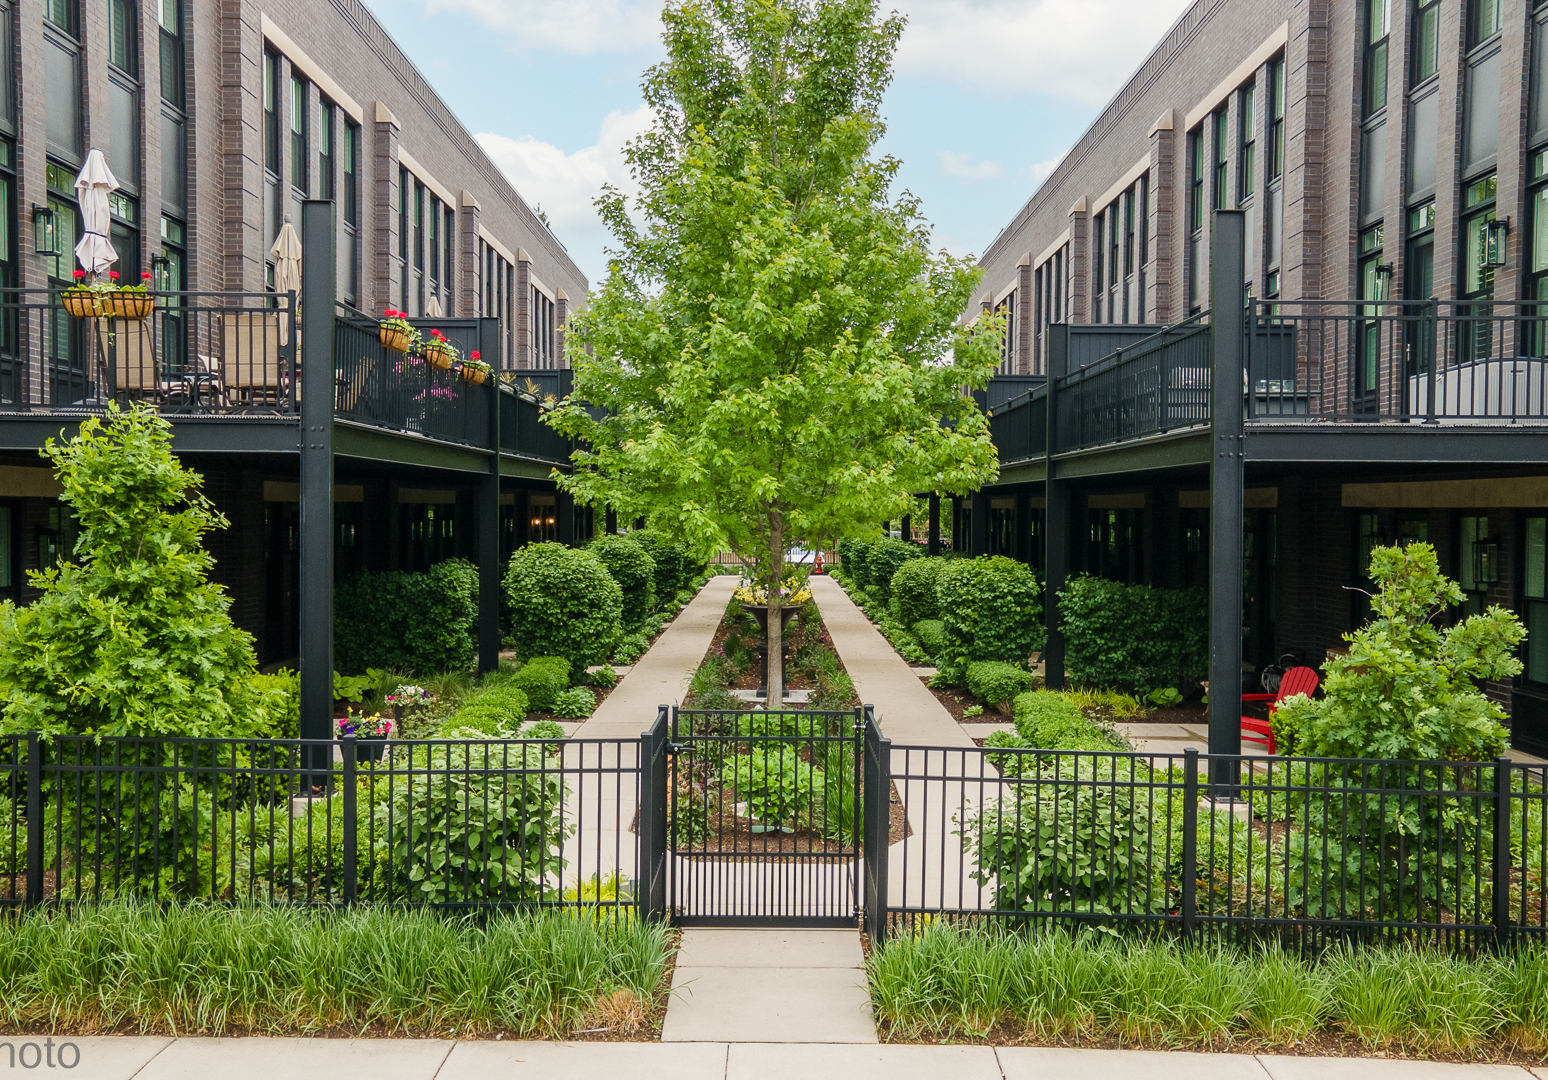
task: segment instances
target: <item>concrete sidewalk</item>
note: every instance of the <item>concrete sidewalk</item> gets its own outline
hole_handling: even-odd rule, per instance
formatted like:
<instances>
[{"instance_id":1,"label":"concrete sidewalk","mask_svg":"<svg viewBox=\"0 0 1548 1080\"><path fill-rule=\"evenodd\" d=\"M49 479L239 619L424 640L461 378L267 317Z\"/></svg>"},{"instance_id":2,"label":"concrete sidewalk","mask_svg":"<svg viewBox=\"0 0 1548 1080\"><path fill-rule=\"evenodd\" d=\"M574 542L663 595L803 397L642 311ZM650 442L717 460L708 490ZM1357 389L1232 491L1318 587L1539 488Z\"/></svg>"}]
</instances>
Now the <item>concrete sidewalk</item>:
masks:
<instances>
[{"instance_id":1,"label":"concrete sidewalk","mask_svg":"<svg viewBox=\"0 0 1548 1080\"><path fill-rule=\"evenodd\" d=\"M503 1078L586 1080L946 1080L1397 1080L1548 1080L1548 1068L1377 1059L1018 1047L755 1043L579 1043L422 1040L232 1039L53 1036L53 1048L44 1050L44 1036L0 1036L0 1068L9 1064L7 1042L16 1047L21 1067L34 1075L66 1075L84 1080L264 1080L286 1076L369 1077L373 1080L493 1080ZM79 1052L72 1069L59 1067L59 1053L65 1042ZM34 1053L52 1055L53 1068L42 1062L29 1068Z\"/></svg>"}]
</instances>

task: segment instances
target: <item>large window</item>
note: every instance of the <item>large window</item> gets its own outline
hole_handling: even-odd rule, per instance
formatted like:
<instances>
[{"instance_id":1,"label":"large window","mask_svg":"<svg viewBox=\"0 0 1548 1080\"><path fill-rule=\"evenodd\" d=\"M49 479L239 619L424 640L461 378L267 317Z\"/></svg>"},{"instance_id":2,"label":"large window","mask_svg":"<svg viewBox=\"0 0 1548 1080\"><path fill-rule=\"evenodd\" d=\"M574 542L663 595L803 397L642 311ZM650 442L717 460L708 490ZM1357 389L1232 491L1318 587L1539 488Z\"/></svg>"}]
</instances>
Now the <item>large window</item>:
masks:
<instances>
[{"instance_id":1,"label":"large window","mask_svg":"<svg viewBox=\"0 0 1548 1080\"><path fill-rule=\"evenodd\" d=\"M335 137L334 124L336 108L331 102L323 100L320 106L319 123L318 172L318 199L331 200L335 198Z\"/></svg>"},{"instance_id":2,"label":"large window","mask_svg":"<svg viewBox=\"0 0 1548 1080\"><path fill-rule=\"evenodd\" d=\"M308 84L306 80L292 76L291 85L291 184L300 195L306 195L310 190L308 181L309 163L308 139L310 122Z\"/></svg>"},{"instance_id":3,"label":"large window","mask_svg":"<svg viewBox=\"0 0 1548 1080\"><path fill-rule=\"evenodd\" d=\"M1390 268L1383 263L1384 228L1379 225L1361 232L1359 240L1358 299L1374 302L1360 307L1362 318L1356 328L1356 370L1353 388L1354 405L1357 411L1378 412L1379 406L1382 321L1378 318L1385 314L1384 302L1388 299L1387 291L1390 280Z\"/></svg>"},{"instance_id":4,"label":"large window","mask_svg":"<svg viewBox=\"0 0 1548 1080\"><path fill-rule=\"evenodd\" d=\"M1017 301L1017 291L1013 287L999 302L995 307L995 312L1003 316L1005 320L1001 336L1001 362L998 370L1000 374L1013 374L1015 370L1017 339L1016 313ZM540 291L534 290L533 298L534 312L540 312L542 303L547 300ZM538 362L536 366L551 366Z\"/></svg>"},{"instance_id":5,"label":"large window","mask_svg":"<svg viewBox=\"0 0 1548 1080\"><path fill-rule=\"evenodd\" d=\"M1240 90L1239 99L1241 154L1240 152L1238 195L1239 201L1249 198L1256 192L1256 135L1255 88L1250 85Z\"/></svg>"},{"instance_id":6,"label":"large window","mask_svg":"<svg viewBox=\"0 0 1548 1080\"><path fill-rule=\"evenodd\" d=\"M348 264L345 276L345 300L353 304L359 304L359 174L358 161L360 130L354 123L346 121L344 130L342 176L342 209L346 240L345 256Z\"/></svg>"},{"instance_id":7,"label":"large window","mask_svg":"<svg viewBox=\"0 0 1548 1080\"><path fill-rule=\"evenodd\" d=\"M1498 579L1498 537L1491 536L1488 517L1484 514L1465 514L1458 519L1456 577L1464 593L1463 603L1458 618L1484 613L1489 584Z\"/></svg>"},{"instance_id":8,"label":"large window","mask_svg":"<svg viewBox=\"0 0 1548 1080\"><path fill-rule=\"evenodd\" d=\"M180 108L184 106L184 89L182 31L182 20L179 0L156 0L158 7L159 39L159 61L161 92L162 99Z\"/></svg>"},{"instance_id":9,"label":"large window","mask_svg":"<svg viewBox=\"0 0 1548 1080\"><path fill-rule=\"evenodd\" d=\"M131 0L107 0L107 56L110 64L131 75L137 72L137 36L134 15L134 6Z\"/></svg>"},{"instance_id":10,"label":"large window","mask_svg":"<svg viewBox=\"0 0 1548 1080\"><path fill-rule=\"evenodd\" d=\"M1228 170L1228 151L1229 127L1227 110L1223 108L1214 114L1211 119L1211 126L1214 174L1213 178L1212 207L1216 209L1225 209L1229 207L1227 182Z\"/></svg>"},{"instance_id":11,"label":"large window","mask_svg":"<svg viewBox=\"0 0 1548 1080\"><path fill-rule=\"evenodd\" d=\"M1269 97L1267 111L1269 140L1264 232L1264 298L1277 298L1280 293L1280 265L1283 242L1283 191L1285 88L1283 58L1278 58L1268 64L1267 83Z\"/></svg>"},{"instance_id":12,"label":"large window","mask_svg":"<svg viewBox=\"0 0 1548 1080\"><path fill-rule=\"evenodd\" d=\"M1363 108L1364 115L1369 116L1384 109L1387 99L1388 38L1390 27L1390 14L1391 0L1367 0L1367 12L1364 57L1364 85Z\"/></svg>"},{"instance_id":13,"label":"large window","mask_svg":"<svg viewBox=\"0 0 1548 1080\"><path fill-rule=\"evenodd\" d=\"M1440 0L1415 0L1412 33L1412 47L1411 84L1417 85L1435 76L1438 70L1439 48L1439 24Z\"/></svg>"},{"instance_id":14,"label":"large window","mask_svg":"<svg viewBox=\"0 0 1548 1080\"><path fill-rule=\"evenodd\" d=\"M1463 300L1478 301L1477 305L1460 309L1466 320L1458 330L1458 358L1462 363L1477 360L1490 356L1493 331L1494 254L1492 244L1497 180L1493 173L1468 184L1464 189L1460 278L1459 291Z\"/></svg>"},{"instance_id":15,"label":"large window","mask_svg":"<svg viewBox=\"0 0 1548 1080\"><path fill-rule=\"evenodd\" d=\"M1189 238L1188 261L1188 300L1190 311L1198 311L1202 302L1203 269L1202 264L1202 234L1204 215L1204 138L1201 127L1188 134L1189 191L1188 198L1188 220Z\"/></svg>"},{"instance_id":16,"label":"large window","mask_svg":"<svg viewBox=\"0 0 1548 1080\"><path fill-rule=\"evenodd\" d=\"M1524 559L1522 616L1528 632L1526 650L1524 678L1531 683L1548 684L1548 517L1530 516L1524 520Z\"/></svg>"},{"instance_id":17,"label":"large window","mask_svg":"<svg viewBox=\"0 0 1548 1080\"><path fill-rule=\"evenodd\" d=\"M266 262L266 284L271 288L275 279L270 251L278 235L283 215L279 169L281 164L279 116L280 64L278 54L265 51L263 73L264 211L265 225L263 243Z\"/></svg>"}]
</instances>

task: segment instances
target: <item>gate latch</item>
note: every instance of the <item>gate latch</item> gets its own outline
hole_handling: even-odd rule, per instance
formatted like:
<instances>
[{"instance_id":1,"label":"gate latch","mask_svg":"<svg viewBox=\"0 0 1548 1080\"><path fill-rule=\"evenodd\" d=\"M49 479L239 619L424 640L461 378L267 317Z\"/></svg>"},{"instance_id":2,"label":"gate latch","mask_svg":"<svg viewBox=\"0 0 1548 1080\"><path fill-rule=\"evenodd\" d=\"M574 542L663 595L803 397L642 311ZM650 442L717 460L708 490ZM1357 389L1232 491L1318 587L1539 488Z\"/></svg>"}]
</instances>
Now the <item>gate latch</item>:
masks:
<instances>
[{"instance_id":1,"label":"gate latch","mask_svg":"<svg viewBox=\"0 0 1548 1080\"><path fill-rule=\"evenodd\" d=\"M669 743L666 748L666 754L671 755L684 754L693 752L693 748L690 744L676 743Z\"/></svg>"}]
</instances>

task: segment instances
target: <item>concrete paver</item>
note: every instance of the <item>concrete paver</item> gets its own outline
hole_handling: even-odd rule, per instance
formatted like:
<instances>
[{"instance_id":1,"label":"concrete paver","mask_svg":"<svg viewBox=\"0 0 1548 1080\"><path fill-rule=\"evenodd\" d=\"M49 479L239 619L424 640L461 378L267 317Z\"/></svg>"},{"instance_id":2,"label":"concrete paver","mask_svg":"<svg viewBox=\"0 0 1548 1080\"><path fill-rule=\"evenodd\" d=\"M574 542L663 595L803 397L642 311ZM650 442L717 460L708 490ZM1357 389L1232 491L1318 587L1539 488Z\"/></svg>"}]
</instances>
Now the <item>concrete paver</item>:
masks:
<instances>
[{"instance_id":1,"label":"concrete paver","mask_svg":"<svg viewBox=\"0 0 1548 1080\"><path fill-rule=\"evenodd\" d=\"M1002 1047L996 1051L1005 1080L1108 1080L1113 1076L1143 1077L1147 1080L1268 1080L1263 1067L1253 1055L1155 1051L1115 1051L1068 1048Z\"/></svg>"},{"instance_id":2,"label":"concrete paver","mask_svg":"<svg viewBox=\"0 0 1548 1080\"><path fill-rule=\"evenodd\" d=\"M1288 1056L1260 1055L1259 1059L1272 1080L1523 1080L1523 1070L1516 1066L1481 1063L1473 1064L1412 1060L1351 1058L1319 1058Z\"/></svg>"},{"instance_id":3,"label":"concrete paver","mask_svg":"<svg viewBox=\"0 0 1548 1080\"><path fill-rule=\"evenodd\" d=\"M714 929L710 930L688 930L683 934L676 961L678 968L722 967L749 968L794 967L861 969L865 965L859 936L855 931Z\"/></svg>"},{"instance_id":4,"label":"concrete paver","mask_svg":"<svg viewBox=\"0 0 1548 1080\"><path fill-rule=\"evenodd\" d=\"M722 1043L671 1046L655 1043L576 1042L478 1042L458 1042L434 1080L496 1080L500 1078L539 1078L553 1080L724 1080L728 1047Z\"/></svg>"},{"instance_id":5,"label":"concrete paver","mask_svg":"<svg viewBox=\"0 0 1548 1080\"><path fill-rule=\"evenodd\" d=\"M672 994L661 1036L663 1043L716 1041L877 1043L864 972L851 969L679 967L674 972Z\"/></svg>"},{"instance_id":6,"label":"concrete paver","mask_svg":"<svg viewBox=\"0 0 1548 1080\"><path fill-rule=\"evenodd\" d=\"M799 1044L732 1044L727 1059L726 1080L789 1080L794 1077L810 1080L986 1080L1001 1080L1000 1067L996 1061L994 1048L986 1046L846 1046Z\"/></svg>"},{"instance_id":7,"label":"concrete paver","mask_svg":"<svg viewBox=\"0 0 1548 1080\"><path fill-rule=\"evenodd\" d=\"M173 1038L154 1036L128 1036L15 1035L0 1032L0 1075L15 1076L34 1071L51 1076L66 1075L92 1080L127 1080L141 1071L147 1064L174 1042Z\"/></svg>"},{"instance_id":8,"label":"concrete paver","mask_svg":"<svg viewBox=\"0 0 1548 1080\"><path fill-rule=\"evenodd\" d=\"M266 1080L279 1076L369 1076L374 1080L433 1080L454 1045L450 1040L283 1038L184 1038L175 1040L134 1075L135 1080Z\"/></svg>"}]
</instances>

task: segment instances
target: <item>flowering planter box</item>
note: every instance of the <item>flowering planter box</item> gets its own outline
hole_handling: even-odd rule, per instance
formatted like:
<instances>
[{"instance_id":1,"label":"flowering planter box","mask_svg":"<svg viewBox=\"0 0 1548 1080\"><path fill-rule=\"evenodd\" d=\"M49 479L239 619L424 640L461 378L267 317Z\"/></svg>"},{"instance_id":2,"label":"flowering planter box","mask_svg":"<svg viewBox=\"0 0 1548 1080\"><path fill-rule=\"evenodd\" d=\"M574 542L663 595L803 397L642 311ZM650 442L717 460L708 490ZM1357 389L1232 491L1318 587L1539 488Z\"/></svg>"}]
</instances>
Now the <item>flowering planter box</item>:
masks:
<instances>
[{"instance_id":1,"label":"flowering planter box","mask_svg":"<svg viewBox=\"0 0 1548 1080\"><path fill-rule=\"evenodd\" d=\"M480 384L484 383L487 377L487 372L479 368L465 366L461 368L461 377L466 381L475 384Z\"/></svg>"},{"instance_id":2,"label":"flowering planter box","mask_svg":"<svg viewBox=\"0 0 1548 1080\"><path fill-rule=\"evenodd\" d=\"M380 342L384 348L405 355L410 349L410 338L408 333L399 327L382 325L379 328L379 336Z\"/></svg>"},{"instance_id":3,"label":"flowering planter box","mask_svg":"<svg viewBox=\"0 0 1548 1080\"><path fill-rule=\"evenodd\" d=\"M424 354L426 362L439 369L448 370L453 366L453 356L451 351L447 346L431 340L425 347Z\"/></svg>"},{"instance_id":4,"label":"flowering planter box","mask_svg":"<svg viewBox=\"0 0 1548 1080\"><path fill-rule=\"evenodd\" d=\"M103 295L101 307L102 314L113 317L141 321L149 317L154 309L155 298L147 293L139 292L110 291Z\"/></svg>"},{"instance_id":5,"label":"flowering planter box","mask_svg":"<svg viewBox=\"0 0 1548 1080\"><path fill-rule=\"evenodd\" d=\"M70 315L79 318L91 317L99 313L98 294L88 289L72 289L64 292L61 297L61 304Z\"/></svg>"}]
</instances>

